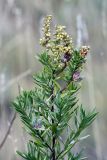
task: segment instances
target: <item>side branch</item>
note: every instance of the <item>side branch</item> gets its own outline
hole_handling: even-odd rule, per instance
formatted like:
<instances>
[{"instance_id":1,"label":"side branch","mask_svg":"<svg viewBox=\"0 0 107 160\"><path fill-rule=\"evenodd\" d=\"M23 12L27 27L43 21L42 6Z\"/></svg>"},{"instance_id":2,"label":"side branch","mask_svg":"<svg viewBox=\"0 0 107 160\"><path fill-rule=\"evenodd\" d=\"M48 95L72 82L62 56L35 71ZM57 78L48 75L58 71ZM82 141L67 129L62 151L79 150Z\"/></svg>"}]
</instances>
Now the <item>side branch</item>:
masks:
<instances>
[{"instance_id":1,"label":"side branch","mask_svg":"<svg viewBox=\"0 0 107 160\"><path fill-rule=\"evenodd\" d=\"M15 119L16 119L16 114L15 112L11 121L7 131L0 145L0 149L2 149L2 148L5 143L7 139L13 124Z\"/></svg>"},{"instance_id":2,"label":"side branch","mask_svg":"<svg viewBox=\"0 0 107 160\"><path fill-rule=\"evenodd\" d=\"M64 71L64 70L67 66L66 62L65 62L63 67L61 67L63 68L55 72L56 76L57 76Z\"/></svg>"}]
</instances>

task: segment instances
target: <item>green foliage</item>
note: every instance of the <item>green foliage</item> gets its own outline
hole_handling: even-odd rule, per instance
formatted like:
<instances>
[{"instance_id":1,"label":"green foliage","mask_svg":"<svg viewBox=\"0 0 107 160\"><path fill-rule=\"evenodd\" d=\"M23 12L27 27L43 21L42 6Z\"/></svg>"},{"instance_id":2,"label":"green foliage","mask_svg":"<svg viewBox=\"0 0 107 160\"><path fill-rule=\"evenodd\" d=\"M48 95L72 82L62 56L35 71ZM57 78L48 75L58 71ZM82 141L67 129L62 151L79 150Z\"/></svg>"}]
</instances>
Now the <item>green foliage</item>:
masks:
<instances>
[{"instance_id":1,"label":"green foliage","mask_svg":"<svg viewBox=\"0 0 107 160\"><path fill-rule=\"evenodd\" d=\"M64 160L66 156L68 160L81 160L81 152L75 155L73 153L72 148L81 140L87 138L87 136L80 138L81 133L93 122L97 114L94 110L88 113L83 109L83 106L78 104L78 98L77 94L80 88L80 79L81 81L80 73L86 60L86 56L88 52L89 48L83 45L80 49L74 49L71 41L69 35L65 31L63 26L56 27L56 32L53 39L51 39L49 26L50 24L50 16L48 16L45 21L44 30L44 36L41 42L42 46L44 47L44 51L38 57L39 61L43 64L43 68L41 72L34 75L34 82L36 85L34 89L30 91L23 91L16 99L13 103L13 108L18 112L27 132L31 135L31 139L28 143L28 150L25 154L18 151L16 152L26 160ZM67 134L63 141L62 136L65 133Z\"/></svg>"}]
</instances>

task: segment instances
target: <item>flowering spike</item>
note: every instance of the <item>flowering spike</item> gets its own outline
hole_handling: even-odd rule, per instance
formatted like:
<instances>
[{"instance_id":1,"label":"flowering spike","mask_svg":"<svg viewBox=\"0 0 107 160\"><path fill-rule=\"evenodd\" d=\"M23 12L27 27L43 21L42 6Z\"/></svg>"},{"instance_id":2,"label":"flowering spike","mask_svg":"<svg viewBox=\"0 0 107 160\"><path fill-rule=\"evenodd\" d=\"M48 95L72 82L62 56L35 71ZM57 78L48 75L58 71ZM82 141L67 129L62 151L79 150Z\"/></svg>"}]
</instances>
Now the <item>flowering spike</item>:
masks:
<instances>
[{"instance_id":1,"label":"flowering spike","mask_svg":"<svg viewBox=\"0 0 107 160\"><path fill-rule=\"evenodd\" d=\"M41 40L40 38L40 43L42 46L46 46L47 43L48 45L48 43L51 38L50 28L50 24L52 19L52 16L51 15L47 16L44 20L44 24L42 29L43 33L43 37L44 36Z\"/></svg>"}]
</instances>

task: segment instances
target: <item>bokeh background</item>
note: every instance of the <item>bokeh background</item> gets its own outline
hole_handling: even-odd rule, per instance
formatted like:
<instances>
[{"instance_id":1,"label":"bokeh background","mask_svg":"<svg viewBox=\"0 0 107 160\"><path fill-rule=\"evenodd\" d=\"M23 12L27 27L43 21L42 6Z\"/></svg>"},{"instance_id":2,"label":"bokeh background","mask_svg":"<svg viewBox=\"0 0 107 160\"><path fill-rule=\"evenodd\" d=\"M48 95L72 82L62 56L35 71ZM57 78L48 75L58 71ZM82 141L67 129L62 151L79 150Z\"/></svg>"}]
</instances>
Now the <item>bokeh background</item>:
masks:
<instances>
[{"instance_id":1,"label":"bokeh background","mask_svg":"<svg viewBox=\"0 0 107 160\"><path fill-rule=\"evenodd\" d=\"M27 136L17 115L15 119L11 129L5 143L2 143L11 124L14 117L14 112L10 109L11 102L18 94L19 89L19 85L24 89L29 89L34 87L32 78L32 74L38 71L41 67L39 63L34 56L40 52L39 39L41 35L41 26L43 19L43 17L49 14L53 15L53 24L61 24L67 26L67 30L72 36L75 46L78 47L81 45L86 45L86 44L91 46L91 50L88 56L88 61L86 65L85 70L83 74L84 80L82 83L82 89L79 95L80 97L80 101L89 109L96 107L96 109L99 113L97 119L92 126L88 128L86 132L91 135L88 139L83 142L78 146L81 150L81 145L84 149L85 154L89 160L107 160L107 105L106 107L107 99L107 0L0 0L0 160L20 160L22 159L15 154L16 150L25 150L27 141Z\"/></svg>"}]
</instances>

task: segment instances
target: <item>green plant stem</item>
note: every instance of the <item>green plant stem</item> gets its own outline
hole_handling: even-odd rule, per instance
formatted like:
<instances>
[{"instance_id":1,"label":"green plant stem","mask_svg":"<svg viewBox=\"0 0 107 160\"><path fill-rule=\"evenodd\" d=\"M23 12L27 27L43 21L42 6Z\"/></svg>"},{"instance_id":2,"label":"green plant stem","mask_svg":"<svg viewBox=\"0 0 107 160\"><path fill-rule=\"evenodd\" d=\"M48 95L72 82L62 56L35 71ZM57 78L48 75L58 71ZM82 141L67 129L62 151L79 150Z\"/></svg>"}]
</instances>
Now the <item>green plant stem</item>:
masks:
<instances>
[{"instance_id":1,"label":"green plant stem","mask_svg":"<svg viewBox=\"0 0 107 160\"><path fill-rule=\"evenodd\" d=\"M47 142L46 143L42 136L38 133L39 138L44 142L47 147L48 148L49 148L52 153L52 149Z\"/></svg>"},{"instance_id":2,"label":"green plant stem","mask_svg":"<svg viewBox=\"0 0 107 160\"><path fill-rule=\"evenodd\" d=\"M52 160L56 160L55 149L55 140L56 142L55 135L52 127ZM51 96L52 94L51 100L53 103L54 97L54 85L52 81L52 91ZM54 112L54 106L52 105L51 111ZM52 119L52 126L54 126L54 119ZM54 70L53 72L53 80L54 78Z\"/></svg>"},{"instance_id":3,"label":"green plant stem","mask_svg":"<svg viewBox=\"0 0 107 160\"><path fill-rule=\"evenodd\" d=\"M61 67L63 68L55 72L56 76L57 76L64 71L64 70L67 66L67 63L65 62L63 67Z\"/></svg>"},{"instance_id":4,"label":"green plant stem","mask_svg":"<svg viewBox=\"0 0 107 160\"><path fill-rule=\"evenodd\" d=\"M70 79L64 88L61 89L60 92L61 93L66 90L70 83L73 82L73 75L75 72L77 68L78 70L78 65L74 70Z\"/></svg>"}]
</instances>

